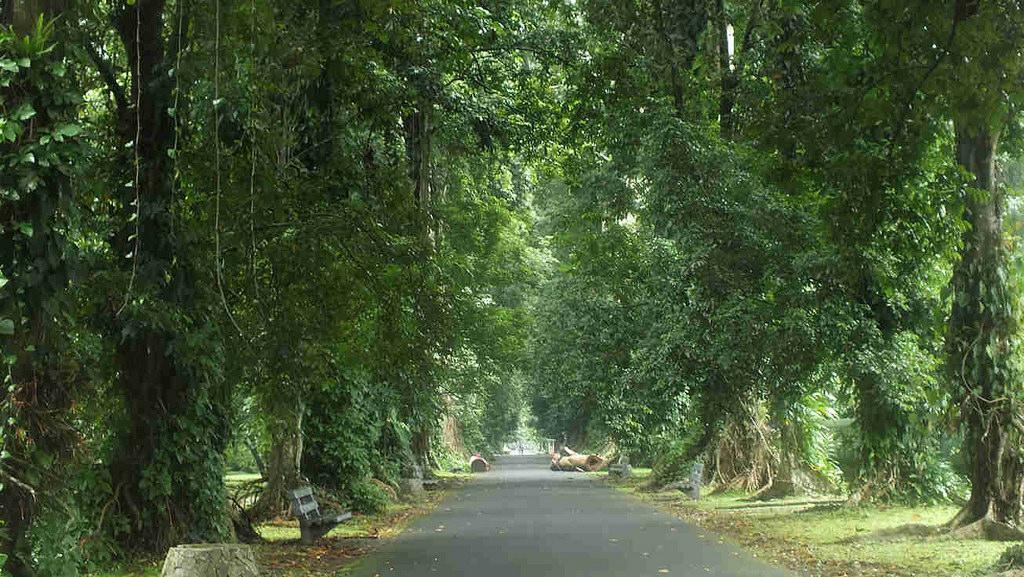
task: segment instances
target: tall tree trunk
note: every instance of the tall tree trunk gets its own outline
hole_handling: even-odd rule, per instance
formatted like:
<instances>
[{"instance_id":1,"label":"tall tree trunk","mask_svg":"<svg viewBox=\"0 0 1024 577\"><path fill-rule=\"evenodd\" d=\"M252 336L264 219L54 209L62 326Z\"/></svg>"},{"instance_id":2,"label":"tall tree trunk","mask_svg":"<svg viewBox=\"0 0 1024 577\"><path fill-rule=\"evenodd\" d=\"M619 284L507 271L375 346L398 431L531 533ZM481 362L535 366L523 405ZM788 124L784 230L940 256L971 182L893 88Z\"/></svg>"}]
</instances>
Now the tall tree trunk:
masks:
<instances>
[{"instance_id":1,"label":"tall tree trunk","mask_svg":"<svg viewBox=\"0 0 1024 577\"><path fill-rule=\"evenodd\" d=\"M169 153L174 137L173 121L169 113L174 87L164 37L178 37L164 29L165 0L137 0L123 4L114 16L114 24L125 50L131 78L130 106L118 108L118 129L122 142L132 144L126 150L132 186L123 188L124 227L113 240L115 254L131 256L122 265L129 279L123 298L125 302L113 312L112 330L117 336L118 385L123 397L128 422L119 435L110 467L119 509L128 519L127 546L143 551L162 552L169 546L189 540L218 540L226 536L228 521L223 505L222 452L226 439L226 415L219 407L218 395L224 394L200 367L197 359L185 357L187 347L181 343L205 315L197 314L201 300L186 243L175 232L172 219L172 169ZM169 325L151 320L153 305L183 312Z\"/></svg>"},{"instance_id":2,"label":"tall tree trunk","mask_svg":"<svg viewBox=\"0 0 1024 577\"><path fill-rule=\"evenodd\" d=\"M5 457L2 466L0 553L5 554L4 571L15 577L27 577L34 573L28 532L38 512L63 480L58 472L69 456L76 435L65 419L71 406L72 381L58 368L63 336L51 313L59 307L69 280L69 269L63 257L67 246L60 230L66 217L72 189L68 178L59 169L38 170L39 185L4 203L3 221L29 223L34 231L27 237L8 226L0 234L0 269L11 277L7 282L0 317L16 319L11 336L0 339L0 351L14 359L2 399L7 417L0 432ZM63 91L65 87L52 84L38 86L20 77L0 88L0 100L13 109L22 101L35 107L34 131L41 134L57 123L72 120L77 111L74 102L56 103L40 94L44 91ZM64 0L7 0L0 11L0 25L11 25L18 36L33 36L40 17L51 22L64 10ZM63 60L61 28L55 27L55 35L46 39L47 44L59 43L46 54L36 54L33 67L43 68L42 58L58 63ZM0 155L6 155L29 143L33 136L27 136L15 143L0 146ZM0 176L1 187L18 186Z\"/></svg>"},{"instance_id":3,"label":"tall tree trunk","mask_svg":"<svg viewBox=\"0 0 1024 577\"><path fill-rule=\"evenodd\" d=\"M667 71L667 89L672 99L675 114L681 119L686 117L686 97L683 76L690 70L699 51L700 39L706 28L710 13L709 8L710 4L705 0L675 0L665 4L660 0L655 0L652 4L651 24L660 41L660 66Z\"/></svg>"},{"instance_id":4,"label":"tall tree trunk","mask_svg":"<svg viewBox=\"0 0 1024 577\"><path fill-rule=\"evenodd\" d=\"M267 468L264 478L266 485L254 509L254 518L271 518L287 514L289 507L287 492L305 483L301 473L301 463L303 448L303 435L302 430L305 411L305 405L300 401L291 400L287 405L270 408L278 414L269 422L271 445L267 461Z\"/></svg>"},{"instance_id":5,"label":"tall tree trunk","mask_svg":"<svg viewBox=\"0 0 1024 577\"><path fill-rule=\"evenodd\" d=\"M55 18L66 9L68 0L5 0L0 11L0 24L11 25L19 35L27 35L32 33L40 16L49 19Z\"/></svg>"},{"instance_id":6,"label":"tall tree trunk","mask_svg":"<svg viewBox=\"0 0 1024 577\"><path fill-rule=\"evenodd\" d=\"M781 15L777 24L778 33L773 40L773 50L775 54L772 73L776 84L775 90L778 128L773 135L775 144L784 161L780 173L781 182L788 187L792 187L792 172L798 157L799 133L797 122L802 112L797 108L802 104L794 101L793 96L804 76L801 40L799 36L800 22L796 15L787 11Z\"/></svg>"},{"instance_id":7,"label":"tall tree trunk","mask_svg":"<svg viewBox=\"0 0 1024 577\"><path fill-rule=\"evenodd\" d=\"M812 488L814 481L805 462L805 457L801 446L800 437L807 432L802 429L807 425L794 417L793 408L781 404L776 408L774 421L778 432L779 452L777 469L768 486L757 495L757 499L768 500L806 494Z\"/></svg>"},{"instance_id":8,"label":"tall tree trunk","mask_svg":"<svg viewBox=\"0 0 1024 577\"><path fill-rule=\"evenodd\" d=\"M1020 412L1012 388L1019 385L1019 377L1013 369L1013 337L1015 326L1013 299L1008 281L1008 255L1003 236L1004 196L995 182L994 160L1000 131L956 117L956 162L974 177L965 200L965 215L968 225L963 237L962 255L952 278L953 300L947 344L950 373L960 397L969 477L972 489L970 499L951 524L958 527L985 520L1017 526L1021 523L1024 474L1022 435L1013 422Z\"/></svg>"},{"instance_id":9,"label":"tall tree trunk","mask_svg":"<svg viewBox=\"0 0 1024 577\"><path fill-rule=\"evenodd\" d=\"M411 447L414 455L418 463L422 478L433 478L433 470L436 464L433 458L431 441L433 432L433 426L429 425L424 425L412 434Z\"/></svg>"},{"instance_id":10,"label":"tall tree trunk","mask_svg":"<svg viewBox=\"0 0 1024 577\"><path fill-rule=\"evenodd\" d=\"M250 453L256 466L257 470L264 479L268 476L267 468L257 445L249 436L245 436L243 442Z\"/></svg>"},{"instance_id":11,"label":"tall tree trunk","mask_svg":"<svg viewBox=\"0 0 1024 577\"><path fill-rule=\"evenodd\" d=\"M418 102L416 109L404 118L406 155L409 166L409 178L413 187L413 200L417 209L418 220L417 225L426 259L434 259L438 250L435 224L433 220L432 157L433 106L429 101ZM423 401L424 390L410 390L403 393L407 410L413 412L408 420L413 429L410 440L410 462L404 464L402 475L408 478L422 478L432 470L430 443L436 415L414 414L427 406ZM435 307L434 295L417 290L416 305L421 312ZM434 389L432 383L426 388Z\"/></svg>"},{"instance_id":12,"label":"tall tree trunk","mask_svg":"<svg viewBox=\"0 0 1024 577\"><path fill-rule=\"evenodd\" d=\"M420 230L430 249L434 249L434 237L435 233L432 220L432 211L433 205L431 176L432 146L432 115L430 103L421 103L417 109L404 118L406 155L409 163L409 178L413 185L413 199L421 217Z\"/></svg>"},{"instance_id":13,"label":"tall tree trunk","mask_svg":"<svg viewBox=\"0 0 1024 577\"><path fill-rule=\"evenodd\" d=\"M747 492L759 491L769 486L777 474L778 461L773 440L773 435L768 423L765 405L762 399L746 398L735 404L735 408L725 417L722 434L717 436L708 457L714 478L718 485L716 492L736 490Z\"/></svg>"}]
</instances>

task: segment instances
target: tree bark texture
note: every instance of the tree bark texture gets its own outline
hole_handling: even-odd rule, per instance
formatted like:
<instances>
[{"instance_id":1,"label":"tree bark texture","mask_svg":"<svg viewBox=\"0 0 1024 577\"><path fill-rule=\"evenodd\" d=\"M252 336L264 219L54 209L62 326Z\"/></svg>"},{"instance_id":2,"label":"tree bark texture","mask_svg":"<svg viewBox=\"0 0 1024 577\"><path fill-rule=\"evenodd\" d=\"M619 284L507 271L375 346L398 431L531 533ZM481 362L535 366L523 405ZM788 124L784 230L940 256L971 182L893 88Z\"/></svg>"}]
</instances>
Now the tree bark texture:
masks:
<instances>
[{"instance_id":1,"label":"tree bark texture","mask_svg":"<svg viewBox=\"0 0 1024 577\"><path fill-rule=\"evenodd\" d=\"M168 51L164 38L179 36L164 29L165 0L137 0L132 4L124 3L113 15L113 23L125 51L131 82L127 106L118 107L117 126L121 140L126 144L126 175L133 185L122 190L123 227L112 241L116 254L129 255L121 265L130 279L121 303L113 306L111 330L117 334L118 383L124 402L127 423L119 436L110 468L119 510L129 519L127 542L132 549L155 552L188 540L212 540L222 538L228 521L223 504L223 482L218 483L220 451L225 441L226 417L211 398L223 394L191 358L184 357L182 341L194 322L192 314L201 306L186 242L176 234L171 215L173 201L173 167L169 153L174 141L174 124L168 109L173 103L174 79L169 72L177 46ZM185 314L168 326L154 324L145 311L136 311L131 301L141 294ZM203 439L199 444L186 439Z\"/></svg>"},{"instance_id":2,"label":"tree bark texture","mask_svg":"<svg viewBox=\"0 0 1024 577\"><path fill-rule=\"evenodd\" d=\"M293 400L294 405L284 410L280 407L272 408L278 413L269 425L271 445L267 461L267 470L265 476L266 485L254 509L254 517L259 518L270 518L287 514L290 506L287 492L306 483L301 474L301 463L303 448L303 438L302 431L305 409L304 404Z\"/></svg>"},{"instance_id":3,"label":"tree bark texture","mask_svg":"<svg viewBox=\"0 0 1024 577\"><path fill-rule=\"evenodd\" d=\"M1013 420L1019 417L1019 407L1013 387L1019 386L1019 376L1012 370L1013 340L1015 320L1008 277L1008 255L1003 236L1004 195L995 182L994 160L999 136L998 132L962 119L956 119L956 162L973 176L965 203L965 216L968 226L964 233L961 257L952 279L953 303L947 340L951 379L960 399L969 478L972 486L970 500L952 522L954 528L986 519L1018 527L1021 521L1024 474L1021 433Z\"/></svg>"}]
</instances>

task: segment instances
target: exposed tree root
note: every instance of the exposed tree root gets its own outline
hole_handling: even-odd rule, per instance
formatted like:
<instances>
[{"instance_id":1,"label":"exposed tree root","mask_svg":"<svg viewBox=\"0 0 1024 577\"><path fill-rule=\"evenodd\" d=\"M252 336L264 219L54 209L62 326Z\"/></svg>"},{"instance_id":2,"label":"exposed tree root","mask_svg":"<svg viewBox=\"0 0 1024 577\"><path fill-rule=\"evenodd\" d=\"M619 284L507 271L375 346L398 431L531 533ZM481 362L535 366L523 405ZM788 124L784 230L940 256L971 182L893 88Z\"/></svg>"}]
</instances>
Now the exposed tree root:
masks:
<instances>
[{"instance_id":1,"label":"exposed tree root","mask_svg":"<svg viewBox=\"0 0 1024 577\"><path fill-rule=\"evenodd\" d=\"M756 405L730 418L722 434L714 445L709 462L715 466L711 476L716 488L710 494L718 494L730 491L759 492L772 485L777 473L779 457L773 444L774 433L769 425L761 407Z\"/></svg>"},{"instance_id":2,"label":"exposed tree root","mask_svg":"<svg viewBox=\"0 0 1024 577\"><path fill-rule=\"evenodd\" d=\"M988 518L984 518L967 525L948 530L947 534L949 538L962 539L974 539L996 541L1024 541L1024 531L1001 522Z\"/></svg>"},{"instance_id":3,"label":"exposed tree root","mask_svg":"<svg viewBox=\"0 0 1024 577\"><path fill-rule=\"evenodd\" d=\"M747 499L749 501L767 501L805 495L809 493L806 488L791 480L783 479L777 477L768 485Z\"/></svg>"}]
</instances>

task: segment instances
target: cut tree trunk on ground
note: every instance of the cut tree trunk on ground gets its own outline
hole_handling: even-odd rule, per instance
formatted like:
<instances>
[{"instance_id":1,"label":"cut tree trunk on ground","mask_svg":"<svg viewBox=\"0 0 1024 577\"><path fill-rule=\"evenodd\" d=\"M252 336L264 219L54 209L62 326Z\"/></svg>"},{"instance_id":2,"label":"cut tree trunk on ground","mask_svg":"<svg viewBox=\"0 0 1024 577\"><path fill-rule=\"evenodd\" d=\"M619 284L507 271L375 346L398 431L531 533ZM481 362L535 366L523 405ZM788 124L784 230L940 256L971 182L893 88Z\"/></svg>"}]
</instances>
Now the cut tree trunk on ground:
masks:
<instances>
[{"instance_id":1,"label":"cut tree trunk on ground","mask_svg":"<svg viewBox=\"0 0 1024 577\"><path fill-rule=\"evenodd\" d=\"M160 577L258 577L260 573L250 546L238 544L197 544L177 546L169 550Z\"/></svg>"},{"instance_id":2,"label":"cut tree trunk on ground","mask_svg":"<svg viewBox=\"0 0 1024 577\"><path fill-rule=\"evenodd\" d=\"M470 458L470 470L475 473L486 472L490 470L490 465L485 459L478 455L475 455Z\"/></svg>"},{"instance_id":3,"label":"cut tree trunk on ground","mask_svg":"<svg viewBox=\"0 0 1024 577\"><path fill-rule=\"evenodd\" d=\"M572 454L567 456L561 457L558 461L558 469L564 471L574 471L578 470L585 471L598 471L605 465L605 461L602 457L595 455Z\"/></svg>"},{"instance_id":4,"label":"cut tree trunk on ground","mask_svg":"<svg viewBox=\"0 0 1024 577\"><path fill-rule=\"evenodd\" d=\"M566 446L561 446L561 452L556 452L551 454L551 471L579 471L588 472L599 471L607 464L608 460L601 456L596 454L582 454L577 452Z\"/></svg>"}]
</instances>

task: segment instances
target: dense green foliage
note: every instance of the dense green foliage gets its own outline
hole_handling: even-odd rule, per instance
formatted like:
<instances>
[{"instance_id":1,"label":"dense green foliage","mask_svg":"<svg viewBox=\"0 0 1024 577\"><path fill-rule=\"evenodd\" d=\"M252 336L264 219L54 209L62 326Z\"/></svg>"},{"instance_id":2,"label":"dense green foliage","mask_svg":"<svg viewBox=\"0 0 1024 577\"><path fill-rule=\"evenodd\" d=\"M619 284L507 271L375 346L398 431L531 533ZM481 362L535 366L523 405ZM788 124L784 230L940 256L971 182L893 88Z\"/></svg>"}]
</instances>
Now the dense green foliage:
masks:
<instances>
[{"instance_id":1,"label":"dense green foliage","mask_svg":"<svg viewBox=\"0 0 1024 577\"><path fill-rule=\"evenodd\" d=\"M1018 326L1021 262L1019 205L1024 16L1018 2L794 0L366 1L0 0L0 344L6 369L0 471L6 569L15 575L69 575L136 552L161 554L172 543L244 537L244 519L286 514L285 491L307 480L358 511L380 511L407 477L462 464L470 452L495 453L530 427L569 446L610 449L655 466L652 485L669 484L702 458L708 481L773 497L807 490L849 494L853 500L934 501L971 497L953 527L985 520L1016 526L1024 522ZM263 474L256 493L230 502L223 474L240 466Z\"/></svg>"},{"instance_id":2,"label":"dense green foliage","mask_svg":"<svg viewBox=\"0 0 1024 577\"><path fill-rule=\"evenodd\" d=\"M1012 436L1017 393L964 429L968 451L958 451L957 409L991 406L994 391L1020 391L1012 369L1016 294L999 287L992 294L999 304L980 304L950 280L954 268L975 255L976 214L988 209L1002 215L1001 185L985 173L984 147L995 139L966 142L949 124L967 105L990 107L969 112L973 135L997 118L1014 132L1016 86L991 103L954 78L983 77L995 66L999 86L1020 73L1014 56L998 62L996 46L1020 45L1020 9L1009 4L983 11L968 3L926 3L782 2L590 2L581 4L580 58L567 67L571 125L559 173L552 177L541 216L558 262L551 268L537 312L534 412L547 435L597 447L608 438L631 456L657 460L653 484L662 484L690 470L678 462L705 457L714 480L773 496L801 489L838 489L838 464L854 499L943 500L961 496L965 473L978 504L996 492L1019 504L1019 473L1009 473L1000 489L978 490L982 468L1017 471L1017 449L996 450L972 473L961 455L975 450L985 423L997 419ZM976 306L1003 315L974 326L997 331L987 348L967 338L967 353L948 347L946 324ZM966 359L977 356L977 388L960 386ZM926 20L925 33L906 46L904 34ZM1010 238L995 221L994 242L1002 248ZM999 269L996 251L978 256ZM1004 271L981 287L1007 283ZM1015 137L1002 158L1016 155ZM982 503L969 518L986 517ZM987 58L975 71L972 59Z\"/></svg>"}]
</instances>

